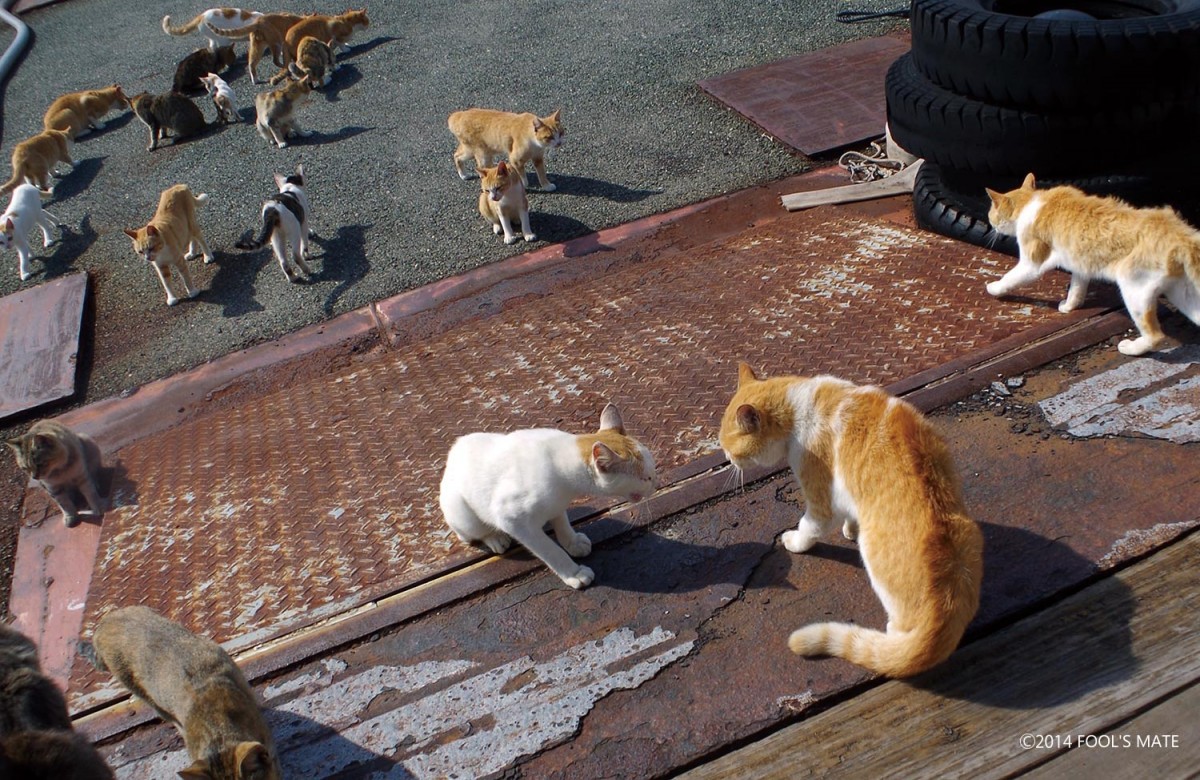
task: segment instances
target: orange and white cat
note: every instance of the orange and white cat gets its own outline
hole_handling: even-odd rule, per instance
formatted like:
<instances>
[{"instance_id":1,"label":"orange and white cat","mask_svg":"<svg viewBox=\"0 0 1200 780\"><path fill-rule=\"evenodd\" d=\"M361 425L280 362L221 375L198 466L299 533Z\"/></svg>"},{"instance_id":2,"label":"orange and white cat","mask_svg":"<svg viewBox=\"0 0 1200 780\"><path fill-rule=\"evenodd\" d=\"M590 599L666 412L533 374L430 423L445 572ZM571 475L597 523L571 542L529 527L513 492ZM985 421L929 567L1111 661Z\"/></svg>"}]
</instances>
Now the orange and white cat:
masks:
<instances>
[{"instance_id":1,"label":"orange and white cat","mask_svg":"<svg viewBox=\"0 0 1200 780\"><path fill-rule=\"evenodd\" d=\"M594 572L571 558L589 555L592 545L588 536L571 528L566 509L577 498L592 495L620 497L637 503L653 493L656 486L655 464L649 449L626 434L620 412L610 403L602 411L599 432L579 436L553 429L518 430L507 434L474 433L458 438L450 449L440 489L440 505L447 523L463 542L482 544L498 555L506 552L514 538L542 561L567 585L580 590L593 582ZM552 527L559 545L554 544L543 531L548 522Z\"/></svg>"},{"instance_id":2,"label":"orange and white cat","mask_svg":"<svg viewBox=\"0 0 1200 780\"><path fill-rule=\"evenodd\" d=\"M988 217L995 231L1018 238L1019 262L999 280L987 284L988 294L1001 297L1041 276L1047 270L1058 268L1072 273L1066 298L1057 307L1067 313L1081 305L1092 277L1117 283L1128 311L1141 336L1120 341L1117 347L1122 354L1137 356L1157 349L1165 339L1156 314L1159 295L1163 295L1193 322L1200 326L1200 232L1188 224L1171 208L1136 208L1116 198L1088 195L1074 187L1058 186L1038 191L1032 172L1019 188L1003 194L987 189L991 204Z\"/></svg>"},{"instance_id":3,"label":"orange and white cat","mask_svg":"<svg viewBox=\"0 0 1200 780\"><path fill-rule=\"evenodd\" d=\"M199 228L195 210L197 205L207 202L208 196L204 194L194 195L186 184L179 184L169 188L161 194L158 207L152 220L144 227L123 230L132 239L134 251L154 268L166 293L168 305L175 305L179 299L173 291L170 282L173 272L178 274L182 282L184 297L192 298L198 292L193 286L185 261L202 253L204 263L211 263L213 258Z\"/></svg>"},{"instance_id":4,"label":"orange and white cat","mask_svg":"<svg viewBox=\"0 0 1200 780\"><path fill-rule=\"evenodd\" d=\"M945 660L954 651L978 607L982 572L982 534L964 508L948 448L917 409L877 387L859 386L831 376L758 378L748 365L741 363L737 391L723 414L719 443L736 468L743 469L753 464L768 467L787 461L800 484L806 507L797 529L782 534L784 547L794 553L805 552L839 522L845 538L857 540L867 575L888 616L886 633L846 623L817 623L795 630L788 645L797 655L835 655L892 678L912 676Z\"/></svg>"},{"instance_id":5,"label":"orange and white cat","mask_svg":"<svg viewBox=\"0 0 1200 780\"><path fill-rule=\"evenodd\" d=\"M98 130L104 127L103 117L115 107L130 108L130 101L117 83L105 88L81 91L65 94L54 100L46 112L43 121L44 129L63 131L72 140L90 130Z\"/></svg>"},{"instance_id":6,"label":"orange and white cat","mask_svg":"<svg viewBox=\"0 0 1200 780\"><path fill-rule=\"evenodd\" d=\"M527 163L532 163L537 173L540 188L551 192L557 188L547 177L544 157L548 151L560 147L563 141L565 130L560 117L561 109L546 117L538 117L531 113L518 114L487 109L474 108L452 113L448 120L448 127L460 143L453 156L456 171L464 181L468 178L464 163L473 158L477 169L493 166L500 157L507 155L509 162L524 176Z\"/></svg>"},{"instance_id":7,"label":"orange and white cat","mask_svg":"<svg viewBox=\"0 0 1200 780\"><path fill-rule=\"evenodd\" d=\"M206 21L209 31L229 39L248 39L248 51L247 68L250 74L252 83L259 83L256 73L257 66L268 50L272 52L273 60L278 67L286 67L292 62L293 57L285 42L285 35L290 28L306 17L289 13L267 13L258 15L248 23L234 27L223 26L218 28Z\"/></svg>"},{"instance_id":8,"label":"orange and white cat","mask_svg":"<svg viewBox=\"0 0 1200 780\"><path fill-rule=\"evenodd\" d=\"M67 133L57 130L45 130L40 133L17 144L12 154L13 173L11 179L0 188L0 194L6 194L25 182L35 185L42 191L42 196L47 198L53 195L53 186L50 177L60 162L73 167L74 163L70 154L70 139Z\"/></svg>"},{"instance_id":9,"label":"orange and white cat","mask_svg":"<svg viewBox=\"0 0 1200 780\"><path fill-rule=\"evenodd\" d=\"M478 203L480 213L492 223L494 233L503 235L505 244L512 244L518 240L513 230L513 222L519 222L524 240L528 242L536 240L536 236L531 230L528 201L524 185L524 177L518 168L501 161L496 167L479 169L481 190Z\"/></svg>"},{"instance_id":10,"label":"orange and white cat","mask_svg":"<svg viewBox=\"0 0 1200 780\"><path fill-rule=\"evenodd\" d=\"M168 35L183 36L199 30L208 38L208 49L216 51L219 47L231 43L232 39L224 36L222 30L244 26L264 15L257 12L232 7L216 7L202 12L183 25L173 25L169 15L163 17L162 28Z\"/></svg>"},{"instance_id":11,"label":"orange and white cat","mask_svg":"<svg viewBox=\"0 0 1200 780\"><path fill-rule=\"evenodd\" d=\"M290 27L285 33L285 43L292 60L296 59L299 46L303 39L310 36L328 43L332 51L348 48L348 42L356 30L369 28L370 23L365 9L349 10L339 15L310 15Z\"/></svg>"}]
</instances>

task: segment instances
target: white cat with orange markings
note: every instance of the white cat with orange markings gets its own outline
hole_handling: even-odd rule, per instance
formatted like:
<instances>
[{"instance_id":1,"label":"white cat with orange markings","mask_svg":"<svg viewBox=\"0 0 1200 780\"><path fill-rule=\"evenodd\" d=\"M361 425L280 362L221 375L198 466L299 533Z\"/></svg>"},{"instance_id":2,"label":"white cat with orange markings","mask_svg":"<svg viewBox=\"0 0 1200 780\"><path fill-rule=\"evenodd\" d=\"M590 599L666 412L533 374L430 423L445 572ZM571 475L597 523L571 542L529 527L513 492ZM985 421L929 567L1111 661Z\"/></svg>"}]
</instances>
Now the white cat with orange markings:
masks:
<instances>
[{"instance_id":1,"label":"white cat with orange markings","mask_svg":"<svg viewBox=\"0 0 1200 780\"><path fill-rule=\"evenodd\" d=\"M209 48L214 51L220 47L232 43L233 39L222 35L223 30L242 27L253 22L262 17L262 13L237 8L217 7L202 12L183 25L172 25L170 16L164 16L162 20L162 28L168 35L183 36L199 30L207 37Z\"/></svg>"},{"instance_id":2,"label":"white cat with orange markings","mask_svg":"<svg viewBox=\"0 0 1200 780\"><path fill-rule=\"evenodd\" d=\"M796 530L785 532L781 541L789 552L804 553L839 522L845 538L856 539L869 580L889 616L885 633L846 623L816 623L792 632L788 645L796 654L838 656L892 678L912 676L945 660L954 651L978 607L982 572L982 534L965 511L949 451L932 427L914 407L876 387L859 386L830 376L758 378L744 362L739 368L739 387L724 413L720 430L720 445L737 469L788 462L802 489L806 508Z\"/></svg>"}]
</instances>

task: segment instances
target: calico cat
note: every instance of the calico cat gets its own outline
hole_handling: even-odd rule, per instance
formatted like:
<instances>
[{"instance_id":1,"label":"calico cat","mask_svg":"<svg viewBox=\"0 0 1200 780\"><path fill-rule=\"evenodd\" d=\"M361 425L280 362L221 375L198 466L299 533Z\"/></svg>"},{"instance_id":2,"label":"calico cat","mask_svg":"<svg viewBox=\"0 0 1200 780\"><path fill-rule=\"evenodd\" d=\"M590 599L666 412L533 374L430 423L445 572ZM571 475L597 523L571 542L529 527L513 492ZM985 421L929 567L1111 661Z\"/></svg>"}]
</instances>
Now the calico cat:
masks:
<instances>
[{"instance_id":1,"label":"calico cat","mask_svg":"<svg viewBox=\"0 0 1200 780\"><path fill-rule=\"evenodd\" d=\"M131 98L131 105L135 115L150 129L150 143L146 150L153 151L157 148L159 140L169 135L174 138L173 144L201 132L208 126L204 115L191 99L181 93L173 91L157 95L142 93Z\"/></svg>"},{"instance_id":2,"label":"calico cat","mask_svg":"<svg viewBox=\"0 0 1200 780\"><path fill-rule=\"evenodd\" d=\"M72 167L74 163L70 154L70 139L67 133L51 129L38 134L17 144L12 154L13 175L11 179L0 188L0 194L5 194L12 191L24 181L40 187L42 197L52 197L54 189L50 179L51 174L60 162Z\"/></svg>"},{"instance_id":3,"label":"calico cat","mask_svg":"<svg viewBox=\"0 0 1200 780\"><path fill-rule=\"evenodd\" d=\"M15 780L112 780L114 775L101 756L84 735L71 731L57 730L23 731L0 737L0 777Z\"/></svg>"},{"instance_id":4,"label":"calico cat","mask_svg":"<svg viewBox=\"0 0 1200 780\"><path fill-rule=\"evenodd\" d=\"M304 165L298 165L294 174L287 176L276 174L274 178L279 192L264 202L261 213L262 225L260 236L252 241L243 239L236 244L237 248L245 250L257 250L270 241L276 258L288 281L295 282L299 279L288 264L289 255L304 275L311 278L313 272L305 260L309 253L309 232L308 217L310 210L308 199L304 189Z\"/></svg>"},{"instance_id":5,"label":"calico cat","mask_svg":"<svg viewBox=\"0 0 1200 780\"><path fill-rule=\"evenodd\" d=\"M91 643L80 644L80 652L101 671L108 671L128 690L151 706L163 719L177 726L193 764L179 774L187 780L279 780L281 773L273 741L254 694L238 666L220 646L209 639L194 635L178 624L143 606L128 606L108 613L98 621Z\"/></svg>"},{"instance_id":6,"label":"calico cat","mask_svg":"<svg viewBox=\"0 0 1200 780\"><path fill-rule=\"evenodd\" d=\"M1123 355L1137 356L1157 349L1165 339L1157 318L1158 297L1163 295L1195 324L1200 325L1200 232L1189 225L1171 208L1136 208L1116 198L1091 196L1069 185L1038 190L1032 172L1019 188L1003 194L987 189L991 203L988 218L996 232L1017 237L1020 261L1000 279L987 284L987 293L1001 297L1041 276L1047 270L1058 267L1072 274L1066 298L1057 305L1061 312L1070 312L1083 303L1090 279L1099 278L1117 283L1129 314L1140 332L1139 338L1122 340L1117 347Z\"/></svg>"},{"instance_id":7,"label":"calico cat","mask_svg":"<svg viewBox=\"0 0 1200 780\"><path fill-rule=\"evenodd\" d=\"M69 528L78 525L79 520L75 494L80 493L94 516L102 516L106 506L99 493L98 480L102 462L100 450L93 440L85 434L77 433L54 420L42 420L35 423L23 436L7 440L6 444L14 451L18 466L30 476L31 480L44 489L60 508L65 526Z\"/></svg>"},{"instance_id":8,"label":"calico cat","mask_svg":"<svg viewBox=\"0 0 1200 780\"><path fill-rule=\"evenodd\" d=\"M536 241L536 235L531 231L528 201L524 185L524 177L519 168L501 162L494 168L480 168L481 192L478 203L480 213L492 223L494 234L503 232L505 244L514 244L518 240L512 229L513 221L519 221L524 241Z\"/></svg>"},{"instance_id":9,"label":"calico cat","mask_svg":"<svg viewBox=\"0 0 1200 780\"><path fill-rule=\"evenodd\" d=\"M120 85L114 84L107 88L83 91L65 94L54 100L46 112L43 121L44 129L63 131L71 141L90 130L99 130L104 126L103 117L115 107L129 108L130 104Z\"/></svg>"},{"instance_id":10,"label":"calico cat","mask_svg":"<svg viewBox=\"0 0 1200 780\"><path fill-rule=\"evenodd\" d=\"M221 34L224 29L243 26L254 21L264 14L236 8L221 7L208 9L182 25L176 26L171 24L170 16L164 16L162 22L163 32L173 36L183 36L199 30L208 38L208 48L215 50L224 44L229 43L233 40Z\"/></svg>"},{"instance_id":11,"label":"calico cat","mask_svg":"<svg viewBox=\"0 0 1200 780\"><path fill-rule=\"evenodd\" d=\"M216 109L219 120L224 123L235 123L240 121L235 106L236 97L231 87L218 75L214 73L209 73L201 77L201 82L211 98Z\"/></svg>"},{"instance_id":12,"label":"calico cat","mask_svg":"<svg viewBox=\"0 0 1200 780\"><path fill-rule=\"evenodd\" d=\"M58 220L41 206L41 190L30 184L21 184L13 191L8 208L0 217L0 250L14 247L18 255L20 280L25 281L33 274L30 262L32 251L29 244L28 237L35 227L40 228L43 235L43 247L50 247L54 242L50 234L50 229L59 225Z\"/></svg>"},{"instance_id":13,"label":"calico cat","mask_svg":"<svg viewBox=\"0 0 1200 780\"><path fill-rule=\"evenodd\" d=\"M515 538L572 588L581 589L593 582L593 570L572 560L590 554L592 544L586 535L571 528L566 511L571 501L587 495L620 496L636 503L654 492L656 481L654 460L647 448L626 434L618 408L611 404L604 408L598 433L578 436L552 429L519 430L508 434L474 433L458 438L449 451L438 500L447 523L463 542L482 544L498 555L506 551ZM552 543L543 530L549 522L561 547Z\"/></svg>"},{"instance_id":14,"label":"calico cat","mask_svg":"<svg viewBox=\"0 0 1200 780\"><path fill-rule=\"evenodd\" d=\"M206 264L214 261L196 220L195 207L208 201L207 194L194 195L186 184L179 184L169 188L161 194L158 207L152 220L143 228L123 230L132 239L134 252L148 262L155 270L166 292L168 305L175 305L179 299L174 293L169 282L173 271L177 272L182 282L185 297L191 298L197 295L185 262L195 257L198 249Z\"/></svg>"},{"instance_id":15,"label":"calico cat","mask_svg":"<svg viewBox=\"0 0 1200 780\"><path fill-rule=\"evenodd\" d=\"M234 61L236 55L233 44L215 49L199 48L188 55L179 63L175 74L173 91L183 93L200 91L205 89L202 79L207 73L218 73L228 68Z\"/></svg>"},{"instance_id":16,"label":"calico cat","mask_svg":"<svg viewBox=\"0 0 1200 780\"><path fill-rule=\"evenodd\" d=\"M524 176L526 164L532 162L536 170L540 188L551 192L557 188L547 178L544 159L547 151L561 146L565 132L560 116L561 110L540 118L531 113L517 114L495 110L472 108L449 115L448 126L460 143L453 156L456 171L464 181L468 176L463 163L473 158L477 169L491 166L498 157L506 154L510 163Z\"/></svg>"},{"instance_id":17,"label":"calico cat","mask_svg":"<svg viewBox=\"0 0 1200 780\"><path fill-rule=\"evenodd\" d=\"M295 110L309 101L311 88L307 80L295 81L271 91L258 93L255 98L257 115L256 126L259 135L280 148L288 147L287 138L292 135L309 136L312 132L302 130L294 116Z\"/></svg>"},{"instance_id":18,"label":"calico cat","mask_svg":"<svg viewBox=\"0 0 1200 780\"><path fill-rule=\"evenodd\" d=\"M308 36L301 41L297 49L295 61L283 69L270 80L271 85L275 85L290 77L299 80L307 81L312 90L328 85L336 68L336 60L330 46L314 37Z\"/></svg>"},{"instance_id":19,"label":"calico cat","mask_svg":"<svg viewBox=\"0 0 1200 780\"><path fill-rule=\"evenodd\" d=\"M25 635L0 622L0 735L10 735L22 732L48 730L70 730L72 725L63 692L41 669L36 645Z\"/></svg>"},{"instance_id":20,"label":"calico cat","mask_svg":"<svg viewBox=\"0 0 1200 780\"><path fill-rule=\"evenodd\" d=\"M313 37L326 42L333 51L348 48L348 42L357 29L367 29L370 23L365 9L350 10L338 15L310 15L287 29L284 39L287 50L295 58L301 41L307 37Z\"/></svg>"},{"instance_id":21,"label":"calico cat","mask_svg":"<svg viewBox=\"0 0 1200 780\"><path fill-rule=\"evenodd\" d=\"M792 632L788 645L797 655L835 655L884 675L900 678L917 674L949 658L977 609L982 575L982 534L964 508L953 463L943 441L916 408L876 387L858 386L830 376L758 378L747 364L741 363L737 391L724 412L718 439L726 455L739 471L753 464L769 467L786 460L800 484L807 507L796 529L783 534L782 543L792 553L805 552L838 521L846 538L857 540L867 575L888 616L886 633L843 623L815 623Z\"/></svg>"},{"instance_id":22,"label":"calico cat","mask_svg":"<svg viewBox=\"0 0 1200 780\"><path fill-rule=\"evenodd\" d=\"M285 36L290 28L306 17L289 13L268 13L260 15L246 24L235 27L223 27L218 30L210 26L210 30L232 39L249 39L249 46L247 66L253 84L261 83L257 80L256 71L257 65L269 49L277 67L285 68L292 60L291 51L285 43Z\"/></svg>"}]
</instances>

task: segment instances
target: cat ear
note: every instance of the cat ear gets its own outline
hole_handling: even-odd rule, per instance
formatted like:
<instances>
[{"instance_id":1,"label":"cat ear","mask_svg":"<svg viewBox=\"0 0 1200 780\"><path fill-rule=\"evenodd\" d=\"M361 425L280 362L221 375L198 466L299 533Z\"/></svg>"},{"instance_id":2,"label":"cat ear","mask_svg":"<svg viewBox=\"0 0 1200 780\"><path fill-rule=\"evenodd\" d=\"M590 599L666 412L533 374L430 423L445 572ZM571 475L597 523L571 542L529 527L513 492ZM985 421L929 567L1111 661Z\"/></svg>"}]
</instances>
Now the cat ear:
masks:
<instances>
[{"instance_id":1,"label":"cat ear","mask_svg":"<svg viewBox=\"0 0 1200 780\"><path fill-rule=\"evenodd\" d=\"M592 460L598 472L602 473L606 473L612 470L615 466L619 459L615 452L601 442L594 442L592 449Z\"/></svg>"},{"instance_id":2,"label":"cat ear","mask_svg":"<svg viewBox=\"0 0 1200 780\"><path fill-rule=\"evenodd\" d=\"M276 186L276 188L281 190L286 183L287 177L280 174L275 174L273 175Z\"/></svg>"},{"instance_id":3,"label":"cat ear","mask_svg":"<svg viewBox=\"0 0 1200 780\"><path fill-rule=\"evenodd\" d=\"M498 163L497 170L498 175L503 176L508 176L508 168L507 164L503 161Z\"/></svg>"},{"instance_id":4,"label":"cat ear","mask_svg":"<svg viewBox=\"0 0 1200 780\"><path fill-rule=\"evenodd\" d=\"M304 173L304 167L302 163L299 163L295 170L295 174L303 179Z\"/></svg>"},{"instance_id":5,"label":"cat ear","mask_svg":"<svg viewBox=\"0 0 1200 780\"><path fill-rule=\"evenodd\" d=\"M178 777L184 780L211 780L212 776L208 764L201 761L197 761L190 766L178 772Z\"/></svg>"},{"instance_id":6,"label":"cat ear","mask_svg":"<svg viewBox=\"0 0 1200 780\"><path fill-rule=\"evenodd\" d=\"M1031 171L1025 178L1022 185L1022 189L1035 189L1036 185L1036 181L1033 173Z\"/></svg>"},{"instance_id":7,"label":"cat ear","mask_svg":"<svg viewBox=\"0 0 1200 780\"><path fill-rule=\"evenodd\" d=\"M137 230L125 228L124 231L125 234L135 241L137 240Z\"/></svg>"},{"instance_id":8,"label":"cat ear","mask_svg":"<svg viewBox=\"0 0 1200 780\"><path fill-rule=\"evenodd\" d=\"M5 232L10 233L14 232L15 227L13 222L11 218L6 218L4 229Z\"/></svg>"},{"instance_id":9,"label":"cat ear","mask_svg":"<svg viewBox=\"0 0 1200 780\"><path fill-rule=\"evenodd\" d=\"M154 236L158 235L158 230L152 223L145 228L147 236Z\"/></svg>"},{"instance_id":10,"label":"cat ear","mask_svg":"<svg viewBox=\"0 0 1200 780\"><path fill-rule=\"evenodd\" d=\"M543 128L545 123L538 117L534 117L533 122L533 128L535 132Z\"/></svg>"},{"instance_id":11,"label":"cat ear","mask_svg":"<svg viewBox=\"0 0 1200 780\"><path fill-rule=\"evenodd\" d=\"M761 427L761 416L758 410L750 404L743 404L736 409L736 419L740 430L745 433L752 434L757 433Z\"/></svg>"},{"instance_id":12,"label":"cat ear","mask_svg":"<svg viewBox=\"0 0 1200 780\"><path fill-rule=\"evenodd\" d=\"M739 364L738 388L750 383L758 381L758 378L750 365L742 360Z\"/></svg>"},{"instance_id":13,"label":"cat ear","mask_svg":"<svg viewBox=\"0 0 1200 780\"><path fill-rule=\"evenodd\" d=\"M6 439L5 442L13 451L19 453L21 450L21 438L13 438L11 439Z\"/></svg>"},{"instance_id":14,"label":"cat ear","mask_svg":"<svg viewBox=\"0 0 1200 780\"><path fill-rule=\"evenodd\" d=\"M985 187L985 192L989 198L993 203L998 203L1003 196L1002 194L989 188Z\"/></svg>"},{"instance_id":15,"label":"cat ear","mask_svg":"<svg viewBox=\"0 0 1200 780\"><path fill-rule=\"evenodd\" d=\"M548 117L556 123L558 122L560 118L561 108L556 110Z\"/></svg>"},{"instance_id":16,"label":"cat ear","mask_svg":"<svg viewBox=\"0 0 1200 780\"><path fill-rule=\"evenodd\" d=\"M618 409L615 405L610 403L605 406L602 413L599 431L610 430L614 430L621 435L625 435L625 432L622 419Z\"/></svg>"},{"instance_id":17,"label":"cat ear","mask_svg":"<svg viewBox=\"0 0 1200 780\"><path fill-rule=\"evenodd\" d=\"M239 777L250 777L265 776L270 763L270 756L265 746L258 742L249 741L239 743L235 749L235 759L240 770Z\"/></svg>"}]
</instances>

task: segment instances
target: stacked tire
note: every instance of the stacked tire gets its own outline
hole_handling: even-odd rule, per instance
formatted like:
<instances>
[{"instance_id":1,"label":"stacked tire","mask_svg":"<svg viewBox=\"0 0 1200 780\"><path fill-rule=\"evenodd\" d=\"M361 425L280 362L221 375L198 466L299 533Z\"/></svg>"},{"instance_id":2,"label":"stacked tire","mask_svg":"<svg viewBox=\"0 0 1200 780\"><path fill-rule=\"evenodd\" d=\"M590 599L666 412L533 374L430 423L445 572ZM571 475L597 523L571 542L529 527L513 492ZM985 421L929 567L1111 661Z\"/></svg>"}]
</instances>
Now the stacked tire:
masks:
<instances>
[{"instance_id":1,"label":"stacked tire","mask_svg":"<svg viewBox=\"0 0 1200 780\"><path fill-rule=\"evenodd\" d=\"M888 127L896 144L926 161L913 188L917 222L940 233L1016 254L1015 240L995 234L988 225L985 186L1002 192L1017 186L1032 171L1042 187L1066 182L1096 194L1117 195L1137 205L1171 204L1194 221L1197 210L1197 187L1189 181L1195 168L1186 152L1200 125L1200 0L1061 0L1062 10L1043 0L912 0L912 50L891 65L886 81Z\"/></svg>"}]
</instances>

